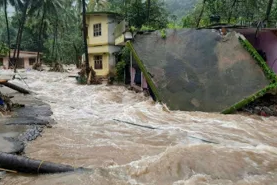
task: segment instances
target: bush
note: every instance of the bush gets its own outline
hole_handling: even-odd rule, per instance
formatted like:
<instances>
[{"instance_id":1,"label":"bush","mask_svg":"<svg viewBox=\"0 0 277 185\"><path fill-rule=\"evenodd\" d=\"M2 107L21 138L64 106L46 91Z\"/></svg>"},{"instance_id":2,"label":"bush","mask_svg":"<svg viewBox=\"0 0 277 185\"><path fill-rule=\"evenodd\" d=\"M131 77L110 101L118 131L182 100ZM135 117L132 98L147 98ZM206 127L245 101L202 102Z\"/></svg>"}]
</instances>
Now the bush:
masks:
<instances>
[{"instance_id":1,"label":"bush","mask_svg":"<svg viewBox=\"0 0 277 185\"><path fill-rule=\"evenodd\" d=\"M9 47L5 44L6 43L0 42L0 55L5 56L7 56L10 50L9 51Z\"/></svg>"},{"instance_id":2,"label":"bush","mask_svg":"<svg viewBox=\"0 0 277 185\"><path fill-rule=\"evenodd\" d=\"M119 82L123 82L124 80L124 75L126 63L124 60L121 61L116 64L116 80Z\"/></svg>"}]
</instances>

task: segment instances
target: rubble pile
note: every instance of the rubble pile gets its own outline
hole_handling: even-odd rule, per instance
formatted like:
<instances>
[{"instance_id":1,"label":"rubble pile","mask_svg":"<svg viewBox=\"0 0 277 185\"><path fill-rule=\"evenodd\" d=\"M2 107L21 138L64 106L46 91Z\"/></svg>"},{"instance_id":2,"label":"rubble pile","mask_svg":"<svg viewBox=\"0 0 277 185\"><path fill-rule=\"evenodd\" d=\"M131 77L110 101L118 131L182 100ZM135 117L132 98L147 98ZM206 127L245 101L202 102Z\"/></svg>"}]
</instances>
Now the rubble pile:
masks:
<instances>
[{"instance_id":1,"label":"rubble pile","mask_svg":"<svg viewBox=\"0 0 277 185\"><path fill-rule=\"evenodd\" d=\"M238 112L245 112L253 114L257 114L258 115L267 117L272 116L277 116L277 95L266 94L266 95L258 99L244 107Z\"/></svg>"}]
</instances>

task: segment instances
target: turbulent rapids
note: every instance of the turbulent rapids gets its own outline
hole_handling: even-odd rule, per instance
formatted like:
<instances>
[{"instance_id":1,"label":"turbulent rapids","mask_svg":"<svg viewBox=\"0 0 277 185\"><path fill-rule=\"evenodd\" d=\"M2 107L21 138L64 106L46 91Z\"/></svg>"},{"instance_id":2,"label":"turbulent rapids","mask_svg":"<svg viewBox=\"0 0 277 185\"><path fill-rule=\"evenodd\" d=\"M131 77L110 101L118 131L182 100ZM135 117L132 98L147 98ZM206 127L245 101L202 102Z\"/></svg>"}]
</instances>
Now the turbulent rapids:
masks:
<instances>
[{"instance_id":1,"label":"turbulent rapids","mask_svg":"<svg viewBox=\"0 0 277 185\"><path fill-rule=\"evenodd\" d=\"M165 111L163 106L154 103L151 99L127 90L125 87L100 85L96 86L83 86L77 85L75 79L69 78L67 73L27 72L27 82L36 97L50 104L57 124L50 128L45 129L40 138L28 144L26 151L26 156L32 158L79 167L95 169L89 172L79 172L63 174L36 176L9 175L2 180L0 184L10 185L19 184L23 185L68 184L76 185L99 184L143 184L206 185L210 184L215 185L271 185L277 183L277 123L276 118L267 118L254 116L236 115L226 115L196 112L183 112L179 111L169 112ZM148 128L124 123L126 122L147 126ZM24 82L16 81L20 83L24 86Z\"/></svg>"}]
</instances>

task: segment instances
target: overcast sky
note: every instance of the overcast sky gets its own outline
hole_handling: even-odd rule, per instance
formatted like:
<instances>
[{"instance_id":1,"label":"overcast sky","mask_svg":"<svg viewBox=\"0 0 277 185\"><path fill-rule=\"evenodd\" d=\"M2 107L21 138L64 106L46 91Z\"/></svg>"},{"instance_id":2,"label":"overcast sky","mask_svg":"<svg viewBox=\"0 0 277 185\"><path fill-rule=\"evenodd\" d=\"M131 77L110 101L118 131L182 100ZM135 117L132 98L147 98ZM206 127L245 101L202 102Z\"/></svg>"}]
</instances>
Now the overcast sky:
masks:
<instances>
[{"instance_id":1,"label":"overcast sky","mask_svg":"<svg viewBox=\"0 0 277 185\"><path fill-rule=\"evenodd\" d=\"M14 10L13 7L9 6L8 7L8 11L9 15L13 14Z\"/></svg>"}]
</instances>

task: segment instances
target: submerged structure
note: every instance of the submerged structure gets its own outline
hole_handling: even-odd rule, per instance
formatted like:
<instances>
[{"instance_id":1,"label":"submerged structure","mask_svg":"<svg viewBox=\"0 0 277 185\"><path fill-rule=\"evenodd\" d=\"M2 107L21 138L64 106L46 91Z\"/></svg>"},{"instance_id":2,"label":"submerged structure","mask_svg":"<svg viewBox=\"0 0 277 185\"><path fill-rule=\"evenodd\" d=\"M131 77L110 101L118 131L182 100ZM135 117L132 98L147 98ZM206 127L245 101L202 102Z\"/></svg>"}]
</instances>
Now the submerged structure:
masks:
<instances>
[{"instance_id":1,"label":"submerged structure","mask_svg":"<svg viewBox=\"0 0 277 185\"><path fill-rule=\"evenodd\" d=\"M222 32L210 29L203 29L199 30L193 29L182 29L178 30L166 30L137 34L133 41L126 43L131 50L133 60L132 63L137 65L141 70L151 92L156 100L164 103L172 110L198 111L230 113L263 95L268 91L276 87L276 76L273 71L269 68L264 59L243 35L234 31L222 35Z\"/></svg>"}]
</instances>

